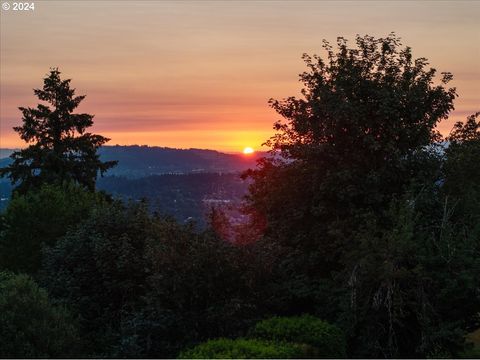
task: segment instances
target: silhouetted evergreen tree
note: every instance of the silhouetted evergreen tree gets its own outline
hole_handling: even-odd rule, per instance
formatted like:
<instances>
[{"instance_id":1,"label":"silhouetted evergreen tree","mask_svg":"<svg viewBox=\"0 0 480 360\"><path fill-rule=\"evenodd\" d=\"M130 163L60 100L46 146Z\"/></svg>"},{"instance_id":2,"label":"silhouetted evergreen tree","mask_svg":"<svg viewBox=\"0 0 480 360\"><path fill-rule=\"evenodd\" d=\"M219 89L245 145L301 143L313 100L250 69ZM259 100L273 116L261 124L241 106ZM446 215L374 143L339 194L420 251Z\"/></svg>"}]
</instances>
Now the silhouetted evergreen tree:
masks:
<instances>
[{"instance_id":1,"label":"silhouetted evergreen tree","mask_svg":"<svg viewBox=\"0 0 480 360\"><path fill-rule=\"evenodd\" d=\"M86 96L75 96L75 89L70 88L70 79L64 80L60 78L60 72L54 68L44 79L43 89L35 89L34 93L39 99L51 105L38 104L36 108L29 108L19 107L23 115L23 125L14 129L24 141L30 144L28 147L12 154L13 163L7 167L0 170L0 176L8 176L12 182L18 185L17 190L23 193L44 183L61 183L65 181L74 181L85 186L92 191L95 187L95 181L99 172L102 174L115 165L116 161L101 162L96 150L110 139L86 131L93 123L93 115L84 113L78 114L72 113Z\"/></svg>"}]
</instances>

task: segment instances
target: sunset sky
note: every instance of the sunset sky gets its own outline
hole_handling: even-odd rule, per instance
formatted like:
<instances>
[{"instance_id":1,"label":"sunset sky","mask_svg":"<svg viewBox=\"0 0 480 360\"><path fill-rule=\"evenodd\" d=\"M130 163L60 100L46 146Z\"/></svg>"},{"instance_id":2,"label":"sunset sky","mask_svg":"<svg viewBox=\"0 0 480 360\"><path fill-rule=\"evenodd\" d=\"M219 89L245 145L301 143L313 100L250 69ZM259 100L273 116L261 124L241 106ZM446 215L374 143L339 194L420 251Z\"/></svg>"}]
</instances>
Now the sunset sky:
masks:
<instances>
[{"instance_id":1,"label":"sunset sky","mask_svg":"<svg viewBox=\"0 0 480 360\"><path fill-rule=\"evenodd\" d=\"M403 44L412 46L415 57L426 57L437 71L452 71L459 96L454 114L439 128L444 134L448 133L453 123L480 109L480 1L373 1L369 2L351 1L171 1L58 1L35 0L35 11L1 11L1 63L0 148L25 146L11 128L20 124L21 118L17 106L34 106L38 103L31 89L42 86L42 79L51 67L59 67L64 77L70 78L78 93L88 95L77 111L95 114L93 131L111 138L110 144L143 144L183 148L207 148L225 151L240 151L247 146L257 149L273 133L272 123L280 118L267 104L269 98L281 98L299 94L298 74L305 69L301 56L303 52L322 54L322 38L334 42L339 35L353 40L356 34L382 37L394 30L402 39Z\"/></svg>"}]
</instances>

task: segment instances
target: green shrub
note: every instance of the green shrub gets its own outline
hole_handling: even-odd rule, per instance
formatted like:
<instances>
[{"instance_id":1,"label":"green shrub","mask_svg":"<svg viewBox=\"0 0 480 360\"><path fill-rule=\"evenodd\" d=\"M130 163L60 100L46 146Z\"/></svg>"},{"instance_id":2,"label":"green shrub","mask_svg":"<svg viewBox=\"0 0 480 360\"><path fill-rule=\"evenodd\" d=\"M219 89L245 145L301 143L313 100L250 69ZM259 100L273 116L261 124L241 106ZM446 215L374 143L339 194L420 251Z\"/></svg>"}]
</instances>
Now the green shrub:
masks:
<instances>
[{"instance_id":1,"label":"green shrub","mask_svg":"<svg viewBox=\"0 0 480 360\"><path fill-rule=\"evenodd\" d=\"M64 308L54 306L50 303L46 291L42 289L27 275L14 275L10 273L0 272L0 358L29 358L52 357L67 357L73 354L78 342L77 332L68 313Z\"/></svg>"},{"instance_id":2,"label":"green shrub","mask_svg":"<svg viewBox=\"0 0 480 360\"><path fill-rule=\"evenodd\" d=\"M189 350L182 352L179 357L181 359L197 359L212 358L216 359L220 358L225 359L268 359L277 358L281 359L294 358L306 358L310 357L309 348L304 345L285 343L278 343L255 339L244 339L240 338L234 340L221 338L208 341L200 344Z\"/></svg>"},{"instance_id":3,"label":"green shrub","mask_svg":"<svg viewBox=\"0 0 480 360\"><path fill-rule=\"evenodd\" d=\"M46 185L22 195L16 194L9 203L3 215L3 228L0 234L0 269L21 273L36 274L42 262L42 249L44 245L53 246L59 238L65 235L69 229L75 227L84 220L95 206L104 202L105 198L102 194L90 192L77 185L67 183L62 185Z\"/></svg>"},{"instance_id":4,"label":"green shrub","mask_svg":"<svg viewBox=\"0 0 480 360\"><path fill-rule=\"evenodd\" d=\"M480 359L480 347L475 347L477 348L472 348L464 351L459 354L458 357L462 359Z\"/></svg>"},{"instance_id":5,"label":"green shrub","mask_svg":"<svg viewBox=\"0 0 480 360\"><path fill-rule=\"evenodd\" d=\"M325 358L346 358L346 345L344 336L341 330L337 327L312 316L305 315L298 317L275 317L258 322L250 333L251 337L270 341L281 342L287 342L301 344L306 344L316 348L316 357Z\"/></svg>"},{"instance_id":6,"label":"green shrub","mask_svg":"<svg viewBox=\"0 0 480 360\"><path fill-rule=\"evenodd\" d=\"M128 318L133 310L140 308L145 287L145 270L146 264L144 258L145 241L152 235L152 220L143 204L125 208L121 203L114 203L95 206L91 213L82 223L62 237L51 247L45 247L43 253L43 264L38 276L40 284L46 288L52 298L61 303L68 305L73 314L79 318L79 328L86 353L79 356L110 357L123 357L123 354L112 353L112 348L123 346L119 336L122 321Z\"/></svg>"}]
</instances>

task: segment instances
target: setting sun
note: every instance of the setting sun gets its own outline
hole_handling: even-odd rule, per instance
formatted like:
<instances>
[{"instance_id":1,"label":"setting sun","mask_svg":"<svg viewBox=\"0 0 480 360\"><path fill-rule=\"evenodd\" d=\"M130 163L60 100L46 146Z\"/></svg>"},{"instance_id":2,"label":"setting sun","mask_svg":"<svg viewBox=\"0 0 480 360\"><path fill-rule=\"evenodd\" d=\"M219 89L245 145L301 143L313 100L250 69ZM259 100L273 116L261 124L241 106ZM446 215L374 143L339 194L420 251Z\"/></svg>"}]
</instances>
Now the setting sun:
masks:
<instances>
[{"instance_id":1,"label":"setting sun","mask_svg":"<svg viewBox=\"0 0 480 360\"><path fill-rule=\"evenodd\" d=\"M250 154L254 153L254 149L250 147L245 147L243 151L244 154Z\"/></svg>"}]
</instances>

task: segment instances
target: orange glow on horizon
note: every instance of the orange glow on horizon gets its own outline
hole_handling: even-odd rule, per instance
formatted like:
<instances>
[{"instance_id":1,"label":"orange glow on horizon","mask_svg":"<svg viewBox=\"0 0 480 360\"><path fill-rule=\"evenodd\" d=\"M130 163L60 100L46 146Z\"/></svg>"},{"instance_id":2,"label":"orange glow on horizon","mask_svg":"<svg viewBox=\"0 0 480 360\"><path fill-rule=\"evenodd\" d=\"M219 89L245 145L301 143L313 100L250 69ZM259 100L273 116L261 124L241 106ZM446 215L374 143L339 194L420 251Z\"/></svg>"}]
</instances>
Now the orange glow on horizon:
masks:
<instances>
[{"instance_id":1,"label":"orange glow on horizon","mask_svg":"<svg viewBox=\"0 0 480 360\"><path fill-rule=\"evenodd\" d=\"M478 30L479 2L457 0L440 2L433 8L421 2L370 2L301 1L293 2L274 0L265 2L171 1L118 2L113 8L110 1L72 1L42 1L34 12L0 11L0 148L23 148L27 145L12 128L22 124L19 106L35 108L39 101L31 89L42 87L43 78L51 67L59 67L63 79L70 78L77 95L87 95L76 112L95 115L93 127L89 131L112 139L106 145L144 145L186 149L195 148L242 154L247 143L258 153L267 149L263 144L274 135L273 124L283 118L268 105L268 99L281 99L291 96L301 97L302 84L297 76L307 69L301 57L303 53L316 54L325 59L326 54L320 45L323 38L335 44L336 36L344 36L354 46L356 34L382 37L395 30L404 45L412 46L414 58L426 57L437 70L451 72L454 76L451 86L456 87L459 95L449 119L439 124L438 131L447 136L455 123L478 111L480 88L480 74L477 58L471 53L478 53Z\"/></svg>"}]
</instances>

